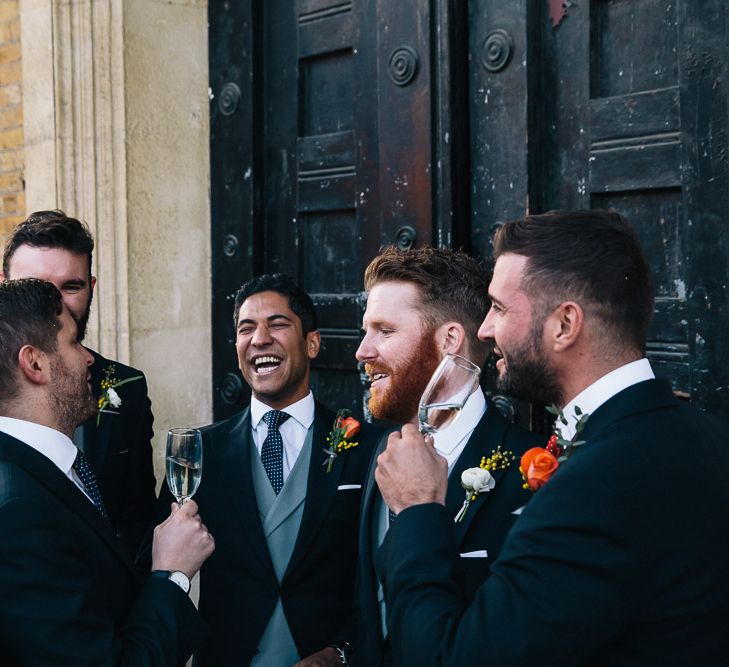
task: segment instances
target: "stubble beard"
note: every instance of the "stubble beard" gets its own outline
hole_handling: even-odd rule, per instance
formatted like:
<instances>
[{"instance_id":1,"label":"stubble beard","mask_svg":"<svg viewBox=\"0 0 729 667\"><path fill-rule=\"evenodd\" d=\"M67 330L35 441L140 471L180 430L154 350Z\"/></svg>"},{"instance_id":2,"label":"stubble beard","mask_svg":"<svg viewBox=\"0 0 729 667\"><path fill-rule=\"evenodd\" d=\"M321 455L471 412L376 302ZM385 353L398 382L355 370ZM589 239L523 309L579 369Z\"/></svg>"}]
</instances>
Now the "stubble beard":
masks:
<instances>
[{"instance_id":1,"label":"stubble beard","mask_svg":"<svg viewBox=\"0 0 729 667\"><path fill-rule=\"evenodd\" d=\"M98 412L98 404L91 391L86 380L88 369L85 367L77 373L72 372L59 357L51 360L51 367L54 379L49 387L50 394L49 399L59 430L64 433L71 433L81 424Z\"/></svg>"},{"instance_id":2,"label":"stubble beard","mask_svg":"<svg viewBox=\"0 0 729 667\"><path fill-rule=\"evenodd\" d=\"M441 359L433 334L429 331L424 333L410 355L394 368L365 365L370 376L374 370L387 373L389 377L389 387L384 393L371 395L368 404L373 417L402 424L414 421L417 417L419 402L429 380Z\"/></svg>"},{"instance_id":3,"label":"stubble beard","mask_svg":"<svg viewBox=\"0 0 729 667\"><path fill-rule=\"evenodd\" d=\"M497 382L498 390L530 402L541 402L554 405L561 405L563 393L555 371L550 367L541 350L541 340L542 322L533 327L526 341L506 354L506 350L501 350L506 364L505 370L499 375Z\"/></svg>"}]
</instances>

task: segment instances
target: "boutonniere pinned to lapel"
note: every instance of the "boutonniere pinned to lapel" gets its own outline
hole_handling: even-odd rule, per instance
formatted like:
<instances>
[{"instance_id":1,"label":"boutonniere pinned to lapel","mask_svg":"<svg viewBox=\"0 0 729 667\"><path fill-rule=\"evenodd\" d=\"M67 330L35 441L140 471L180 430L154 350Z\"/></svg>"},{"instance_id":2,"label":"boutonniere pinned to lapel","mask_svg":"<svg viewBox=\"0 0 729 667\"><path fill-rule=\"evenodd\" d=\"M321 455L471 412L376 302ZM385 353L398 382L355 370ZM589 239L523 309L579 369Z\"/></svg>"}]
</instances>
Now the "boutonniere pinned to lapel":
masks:
<instances>
[{"instance_id":1,"label":"boutonniere pinned to lapel","mask_svg":"<svg viewBox=\"0 0 729 667\"><path fill-rule=\"evenodd\" d=\"M332 429L327 437L328 448L323 449L327 456L323 464L327 466L327 473L331 472L332 467L336 458L342 452L357 446L360 442L353 442L351 439L359 433L361 427L360 422L351 416L351 411L346 409L341 409L337 411Z\"/></svg>"},{"instance_id":2,"label":"boutonniere pinned to lapel","mask_svg":"<svg viewBox=\"0 0 729 667\"><path fill-rule=\"evenodd\" d=\"M466 492L464 503L454 518L455 523L461 522L470 506L477 498L479 494L486 493L495 488L495 481L490 472L500 469L507 469L515 458L513 452L507 451L501 451L501 445L499 445L488 458L483 456L479 467L469 468L463 471L461 475L461 484Z\"/></svg>"},{"instance_id":3,"label":"boutonniere pinned to lapel","mask_svg":"<svg viewBox=\"0 0 729 667\"><path fill-rule=\"evenodd\" d=\"M116 390L120 386L133 381L142 379L142 375L132 377L120 381L115 378L115 364L110 364L104 371L104 378L101 382L101 394L98 400L97 427L99 426L102 413L118 414L116 411L108 409L109 405L113 408L119 408L122 404L122 400Z\"/></svg>"},{"instance_id":4,"label":"boutonniere pinned to lapel","mask_svg":"<svg viewBox=\"0 0 729 667\"><path fill-rule=\"evenodd\" d=\"M524 488L535 492L550 480L559 465L565 462L578 446L585 444L584 440L578 439L590 415L582 412L579 407L575 405L574 412L578 419L575 426L575 434L570 440L562 437L561 425L566 425L568 421L561 410L554 406L545 408L557 417L554 426L553 433L545 447L535 447L527 450L521 458L520 471L524 480Z\"/></svg>"}]
</instances>

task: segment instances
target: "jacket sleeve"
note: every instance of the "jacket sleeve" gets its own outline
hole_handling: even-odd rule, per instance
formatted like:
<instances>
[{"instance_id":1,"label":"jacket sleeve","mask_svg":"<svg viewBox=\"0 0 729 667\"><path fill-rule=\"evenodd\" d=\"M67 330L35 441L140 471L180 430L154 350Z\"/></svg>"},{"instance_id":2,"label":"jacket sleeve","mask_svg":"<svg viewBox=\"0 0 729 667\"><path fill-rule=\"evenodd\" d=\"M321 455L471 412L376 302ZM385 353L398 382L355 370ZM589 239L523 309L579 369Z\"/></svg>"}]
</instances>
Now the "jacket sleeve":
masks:
<instances>
[{"instance_id":1,"label":"jacket sleeve","mask_svg":"<svg viewBox=\"0 0 729 667\"><path fill-rule=\"evenodd\" d=\"M64 665L77 667L146 666L174 666L184 663L202 637L204 629L192 602L177 586L166 580L148 578L140 588L132 573L100 541L98 553L88 553L91 540L79 539L76 521L63 521L58 503L46 498L30 496L7 501L0 509L0 619L0 658L6 650L17 664L34 666Z\"/></svg>"}]
</instances>

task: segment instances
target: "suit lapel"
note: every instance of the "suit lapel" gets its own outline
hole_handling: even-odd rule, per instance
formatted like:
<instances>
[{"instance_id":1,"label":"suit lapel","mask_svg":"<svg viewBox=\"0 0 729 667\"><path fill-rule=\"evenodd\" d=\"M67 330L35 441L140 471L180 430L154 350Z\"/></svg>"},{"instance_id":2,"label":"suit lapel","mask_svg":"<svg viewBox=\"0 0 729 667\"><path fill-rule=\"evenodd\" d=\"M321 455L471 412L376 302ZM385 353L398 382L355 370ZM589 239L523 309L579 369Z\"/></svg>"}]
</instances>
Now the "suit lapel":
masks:
<instances>
[{"instance_id":1,"label":"suit lapel","mask_svg":"<svg viewBox=\"0 0 729 667\"><path fill-rule=\"evenodd\" d=\"M492 451L486 449L486 443L503 443L509 425L492 404L488 404L486 412L476 426L449 476L446 500L446 508L449 516L454 517L462 506L465 498L465 491L461 484L461 475L464 470L480 465L482 457L491 455ZM479 494L471 504L463 520L455 525L455 532L458 543L462 540L475 516L488 502L491 493L498 491L499 482L507 470L497 470L492 472L496 485L494 489L488 493ZM518 461L511 464L518 465Z\"/></svg>"},{"instance_id":2,"label":"suit lapel","mask_svg":"<svg viewBox=\"0 0 729 667\"><path fill-rule=\"evenodd\" d=\"M114 533L109 523L104 520L88 498L48 459L24 443L5 434L0 434L0 458L7 460L21 467L34 477L73 512L85 521L88 525L123 563L135 578L139 579L139 574L126 551Z\"/></svg>"},{"instance_id":3,"label":"suit lapel","mask_svg":"<svg viewBox=\"0 0 729 667\"><path fill-rule=\"evenodd\" d=\"M112 414L100 413L98 426L96 414L82 424L83 434L83 445L82 449L95 473L99 476L105 465L108 455L108 448L113 432L112 421L120 416ZM104 358L93 351L89 350L94 357L94 362L91 367L91 384L94 395L98 398L101 394L101 383L106 362Z\"/></svg>"},{"instance_id":4,"label":"suit lapel","mask_svg":"<svg viewBox=\"0 0 729 667\"><path fill-rule=\"evenodd\" d=\"M301 523L295 546L286 573L291 573L308 551L309 545L326 519L330 505L335 501L339 482L344 464L343 459L336 460L330 472L327 472L327 467L323 464L326 457L324 451L326 444L326 437L333 424L335 415L317 403L315 410L315 417L305 504Z\"/></svg>"},{"instance_id":5,"label":"suit lapel","mask_svg":"<svg viewBox=\"0 0 729 667\"><path fill-rule=\"evenodd\" d=\"M240 520L246 537L254 554L274 578L275 573L266 542L254 488L250 462L253 445L251 430L250 411L248 407L237 419L230 422L229 429L218 436L210 443L216 453L217 467L214 472L215 478L222 480L226 490L221 497L233 499L231 511L235 512ZM203 466L203 480L208 471ZM220 493L214 486L210 493Z\"/></svg>"}]
</instances>

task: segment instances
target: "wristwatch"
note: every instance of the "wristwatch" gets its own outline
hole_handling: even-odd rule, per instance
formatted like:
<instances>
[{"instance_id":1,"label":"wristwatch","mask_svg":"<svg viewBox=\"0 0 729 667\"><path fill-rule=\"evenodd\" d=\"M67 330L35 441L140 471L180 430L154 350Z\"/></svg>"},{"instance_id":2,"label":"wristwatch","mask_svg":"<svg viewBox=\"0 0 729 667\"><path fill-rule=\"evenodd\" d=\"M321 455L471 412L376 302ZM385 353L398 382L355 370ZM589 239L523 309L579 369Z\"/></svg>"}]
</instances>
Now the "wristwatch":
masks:
<instances>
[{"instance_id":1,"label":"wristwatch","mask_svg":"<svg viewBox=\"0 0 729 667\"><path fill-rule=\"evenodd\" d=\"M339 644L332 644L327 647L332 648L336 651L341 664L346 666L352 664L350 663L351 653L351 645L347 642L343 642Z\"/></svg>"},{"instance_id":2,"label":"wristwatch","mask_svg":"<svg viewBox=\"0 0 729 667\"><path fill-rule=\"evenodd\" d=\"M170 580L182 589L187 594L189 593L191 585L190 580L186 574L181 571L154 570L150 573L154 577L166 579Z\"/></svg>"}]
</instances>

